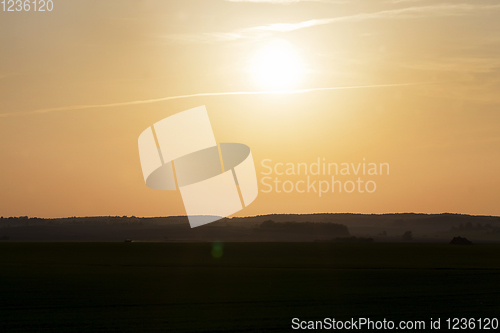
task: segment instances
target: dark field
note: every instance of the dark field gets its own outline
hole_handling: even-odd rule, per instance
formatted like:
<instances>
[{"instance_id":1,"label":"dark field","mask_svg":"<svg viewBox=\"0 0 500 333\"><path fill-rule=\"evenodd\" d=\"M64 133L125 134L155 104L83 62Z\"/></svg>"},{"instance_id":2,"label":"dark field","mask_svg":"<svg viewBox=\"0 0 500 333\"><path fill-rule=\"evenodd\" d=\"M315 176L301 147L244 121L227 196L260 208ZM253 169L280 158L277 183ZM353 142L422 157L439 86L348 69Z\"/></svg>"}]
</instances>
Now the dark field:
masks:
<instances>
[{"instance_id":1,"label":"dark field","mask_svg":"<svg viewBox=\"0 0 500 333\"><path fill-rule=\"evenodd\" d=\"M366 244L319 243L225 243L221 258L215 258L220 252L210 243L20 243L0 242L0 332L97 332L101 331L166 332L238 332L291 331L292 318L298 317L302 320L321 320L327 317L345 320L362 317L393 320L426 320L434 318L462 317L471 318L500 317L500 244L477 244L470 246L454 246L446 244L418 244L384 243Z\"/></svg>"}]
</instances>

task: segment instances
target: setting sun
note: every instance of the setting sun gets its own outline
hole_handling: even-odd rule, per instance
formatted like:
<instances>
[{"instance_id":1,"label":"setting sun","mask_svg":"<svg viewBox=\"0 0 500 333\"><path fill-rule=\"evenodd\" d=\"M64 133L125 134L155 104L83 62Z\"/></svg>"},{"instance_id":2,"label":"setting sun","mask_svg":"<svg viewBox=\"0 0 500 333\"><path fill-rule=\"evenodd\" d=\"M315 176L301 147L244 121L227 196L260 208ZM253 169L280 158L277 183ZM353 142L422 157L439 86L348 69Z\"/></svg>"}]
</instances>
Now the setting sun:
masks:
<instances>
[{"instance_id":1,"label":"setting sun","mask_svg":"<svg viewBox=\"0 0 500 333\"><path fill-rule=\"evenodd\" d=\"M257 52L253 61L252 68L252 74L257 84L263 88L270 89L283 89L290 88L299 82L302 74L302 63L294 48L289 42L282 40L277 40Z\"/></svg>"}]
</instances>

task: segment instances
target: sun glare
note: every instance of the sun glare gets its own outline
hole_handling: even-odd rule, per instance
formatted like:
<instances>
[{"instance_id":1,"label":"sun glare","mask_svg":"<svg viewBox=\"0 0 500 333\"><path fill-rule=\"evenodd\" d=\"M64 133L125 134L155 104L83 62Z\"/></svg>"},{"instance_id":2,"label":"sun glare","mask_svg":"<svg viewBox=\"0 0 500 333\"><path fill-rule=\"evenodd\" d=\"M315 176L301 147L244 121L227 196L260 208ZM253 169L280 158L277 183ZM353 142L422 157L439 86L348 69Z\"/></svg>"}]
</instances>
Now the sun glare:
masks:
<instances>
[{"instance_id":1,"label":"sun glare","mask_svg":"<svg viewBox=\"0 0 500 333\"><path fill-rule=\"evenodd\" d=\"M280 40L274 42L257 52L252 65L252 73L256 82L262 87L266 89L285 89L293 87L299 82L303 71L301 61L292 45L288 41Z\"/></svg>"}]
</instances>

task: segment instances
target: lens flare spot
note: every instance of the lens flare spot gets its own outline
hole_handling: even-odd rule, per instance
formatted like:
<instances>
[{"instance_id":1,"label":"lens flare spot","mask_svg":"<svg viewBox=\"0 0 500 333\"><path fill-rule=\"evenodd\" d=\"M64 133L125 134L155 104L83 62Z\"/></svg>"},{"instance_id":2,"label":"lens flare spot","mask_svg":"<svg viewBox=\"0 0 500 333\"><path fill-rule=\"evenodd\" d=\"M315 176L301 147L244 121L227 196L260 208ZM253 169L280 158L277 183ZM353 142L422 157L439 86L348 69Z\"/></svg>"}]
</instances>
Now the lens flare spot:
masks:
<instances>
[{"instance_id":1,"label":"lens flare spot","mask_svg":"<svg viewBox=\"0 0 500 333\"><path fill-rule=\"evenodd\" d=\"M212 257L218 259L222 257L223 253L223 243L219 242L214 242L212 245L212 252L211 250Z\"/></svg>"}]
</instances>

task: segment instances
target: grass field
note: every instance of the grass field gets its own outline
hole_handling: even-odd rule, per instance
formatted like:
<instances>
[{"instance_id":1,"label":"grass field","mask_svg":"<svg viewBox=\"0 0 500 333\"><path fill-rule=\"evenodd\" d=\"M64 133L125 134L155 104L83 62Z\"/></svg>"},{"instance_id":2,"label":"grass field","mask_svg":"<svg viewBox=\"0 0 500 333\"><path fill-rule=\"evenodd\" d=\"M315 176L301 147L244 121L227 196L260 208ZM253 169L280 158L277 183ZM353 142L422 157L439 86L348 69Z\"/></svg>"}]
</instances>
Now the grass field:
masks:
<instances>
[{"instance_id":1,"label":"grass field","mask_svg":"<svg viewBox=\"0 0 500 333\"><path fill-rule=\"evenodd\" d=\"M2 242L0 246L0 332L240 332L291 331L292 318L298 317L302 320L321 320L326 317L344 320L361 317L394 320L428 320L432 318L464 317L471 318L500 317L500 244L483 244L468 246L454 246L446 244L403 244L399 243L351 244L315 243L223 243L222 253L210 243L22 243Z\"/></svg>"}]
</instances>

